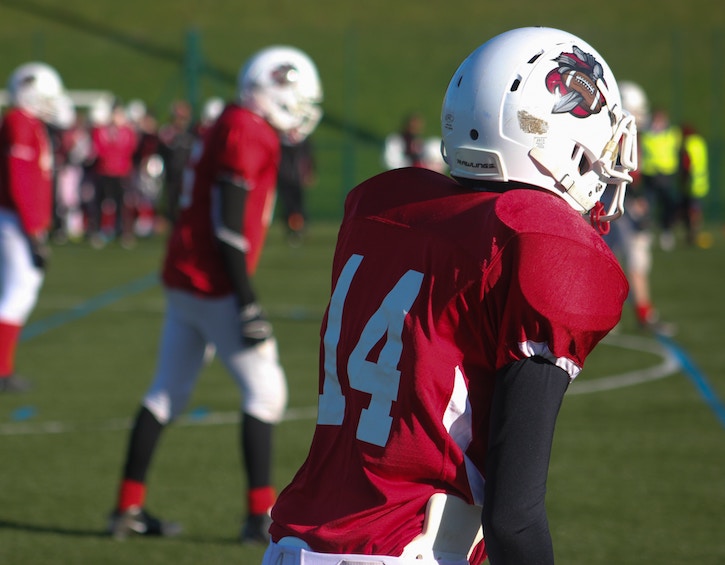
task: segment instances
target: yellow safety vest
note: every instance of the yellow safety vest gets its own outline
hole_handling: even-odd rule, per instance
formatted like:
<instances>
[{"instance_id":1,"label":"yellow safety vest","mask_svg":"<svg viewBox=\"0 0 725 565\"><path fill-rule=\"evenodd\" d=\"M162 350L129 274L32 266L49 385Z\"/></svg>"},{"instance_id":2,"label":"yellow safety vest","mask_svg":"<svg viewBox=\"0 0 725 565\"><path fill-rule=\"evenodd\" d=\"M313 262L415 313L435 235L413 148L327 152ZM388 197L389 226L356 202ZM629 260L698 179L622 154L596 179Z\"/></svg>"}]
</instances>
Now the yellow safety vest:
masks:
<instances>
[{"instance_id":1,"label":"yellow safety vest","mask_svg":"<svg viewBox=\"0 0 725 565\"><path fill-rule=\"evenodd\" d=\"M677 173L679 166L679 154L682 140L681 131L677 126L671 126L661 132L645 131L641 133L640 138L641 157L640 170L642 175L651 176L660 174L667 175L672 175Z\"/></svg>"},{"instance_id":2,"label":"yellow safety vest","mask_svg":"<svg viewBox=\"0 0 725 565\"><path fill-rule=\"evenodd\" d=\"M707 195L709 187L708 151L706 142L704 138L698 134L693 134L686 137L683 142L683 148L689 157L690 163L690 185L689 187L691 195L696 198L701 198Z\"/></svg>"}]
</instances>

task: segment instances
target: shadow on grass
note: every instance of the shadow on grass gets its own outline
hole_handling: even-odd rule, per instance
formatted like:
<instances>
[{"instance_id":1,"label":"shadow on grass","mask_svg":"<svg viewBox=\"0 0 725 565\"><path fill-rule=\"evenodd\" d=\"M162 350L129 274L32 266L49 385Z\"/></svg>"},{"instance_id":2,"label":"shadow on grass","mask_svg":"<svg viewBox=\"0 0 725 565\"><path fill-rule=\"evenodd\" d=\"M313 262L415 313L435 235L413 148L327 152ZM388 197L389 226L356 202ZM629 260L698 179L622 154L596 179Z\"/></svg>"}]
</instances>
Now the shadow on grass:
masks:
<instances>
[{"instance_id":1,"label":"shadow on grass","mask_svg":"<svg viewBox=\"0 0 725 565\"><path fill-rule=\"evenodd\" d=\"M16 521L0 520L0 529L22 531L30 533L45 533L83 537L100 538L109 537L105 530L92 530L76 529L52 525L43 525L28 523L24 523Z\"/></svg>"},{"instance_id":2,"label":"shadow on grass","mask_svg":"<svg viewBox=\"0 0 725 565\"><path fill-rule=\"evenodd\" d=\"M33 534L51 534L84 538L96 538L101 539L105 538L114 543L126 543L122 541L114 540L105 529L92 529L71 528L48 524L46 525L20 522L0 519L0 530L8 530ZM256 543L240 543L236 537L228 536L201 537L201 536L186 535L182 534L178 536L163 539L164 542L177 542L197 544L228 545L234 545L243 548L253 548L263 550L266 546ZM153 540L161 540L161 537L153 536ZM133 536L138 538L143 536Z\"/></svg>"}]
</instances>

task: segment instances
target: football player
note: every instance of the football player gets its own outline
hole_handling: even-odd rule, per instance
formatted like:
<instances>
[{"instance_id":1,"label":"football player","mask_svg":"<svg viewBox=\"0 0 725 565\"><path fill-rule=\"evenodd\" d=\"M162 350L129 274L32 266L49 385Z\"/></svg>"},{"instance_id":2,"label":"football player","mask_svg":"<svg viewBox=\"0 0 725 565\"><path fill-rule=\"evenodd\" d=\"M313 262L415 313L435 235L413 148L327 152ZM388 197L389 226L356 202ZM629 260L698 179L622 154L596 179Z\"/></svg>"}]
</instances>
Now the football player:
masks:
<instances>
[{"instance_id":1,"label":"football player","mask_svg":"<svg viewBox=\"0 0 725 565\"><path fill-rule=\"evenodd\" d=\"M448 86L442 109L443 153L453 178L420 167L389 170L360 184L348 194L332 267L331 297L321 329L318 418L308 457L272 508L271 542L263 560L264 565L346 563L400 565L481 564L487 554L492 565L553 564L552 544L545 508L545 488L555 423L564 394L596 344L618 323L628 290L626 277L596 228L621 215L624 191L636 164L636 129L632 118L622 111L616 79L600 54L587 42L567 32L548 28L520 28L503 33L480 46L461 63ZM607 210L597 204L606 185L616 185L618 196Z\"/></svg>"},{"instance_id":2,"label":"football player","mask_svg":"<svg viewBox=\"0 0 725 565\"><path fill-rule=\"evenodd\" d=\"M630 284L630 300L637 322L641 328L648 329L659 335L672 336L676 333L676 325L661 319L659 313L655 307L651 291L650 278L653 259L652 253L653 235L653 210L649 195L645 191L639 172L635 172L627 191L626 209L622 219L613 224L610 232L605 236L605 240L620 258ZM633 116L640 134L648 127L650 112L648 97L641 86L631 81L621 81L619 85L623 108ZM604 200L608 200L611 190L605 194Z\"/></svg>"},{"instance_id":3,"label":"football player","mask_svg":"<svg viewBox=\"0 0 725 565\"><path fill-rule=\"evenodd\" d=\"M204 364L205 350L211 345L241 391L241 448L247 482L247 506L249 514L240 534L242 540L268 541L269 511L277 495L271 481L271 441L274 424L281 419L287 400L286 382L272 329L257 300L251 281L256 268L271 218L280 152L280 135L293 134L304 138L314 130L321 117L322 90L316 66L306 54L289 46L272 46L253 55L238 73L238 99L227 105L207 134L200 153L193 156L180 202L180 213L169 242L162 272L167 304L155 376L141 404L130 438L116 505L110 521L110 533L120 540L133 533L164 536L177 534L181 530L177 523L161 521L145 510L146 477L157 442L164 428L184 410Z\"/></svg>"},{"instance_id":4,"label":"football player","mask_svg":"<svg viewBox=\"0 0 725 565\"><path fill-rule=\"evenodd\" d=\"M53 157L47 126L68 127L74 120L75 112L57 71L45 63L33 62L22 65L11 74L8 86L10 108L3 117L0 127L0 392L19 392L29 389L29 381L15 374L15 352L22 328L35 306L42 285L49 252L47 240L52 221L53 186L52 179Z\"/></svg>"}]
</instances>

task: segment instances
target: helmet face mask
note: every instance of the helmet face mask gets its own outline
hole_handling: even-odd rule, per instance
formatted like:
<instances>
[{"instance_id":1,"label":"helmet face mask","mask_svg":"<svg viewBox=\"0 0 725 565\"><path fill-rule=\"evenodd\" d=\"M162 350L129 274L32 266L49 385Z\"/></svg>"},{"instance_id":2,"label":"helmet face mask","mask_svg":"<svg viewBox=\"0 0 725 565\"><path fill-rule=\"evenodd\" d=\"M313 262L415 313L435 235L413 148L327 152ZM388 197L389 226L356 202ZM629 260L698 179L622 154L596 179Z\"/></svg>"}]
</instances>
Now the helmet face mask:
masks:
<instances>
[{"instance_id":1,"label":"helmet face mask","mask_svg":"<svg viewBox=\"0 0 725 565\"><path fill-rule=\"evenodd\" d=\"M27 63L17 68L10 77L8 87L11 103L44 122L61 127L68 127L74 119L75 115L73 104L66 93L59 75L56 70L44 63Z\"/></svg>"},{"instance_id":2,"label":"helmet face mask","mask_svg":"<svg viewBox=\"0 0 725 565\"><path fill-rule=\"evenodd\" d=\"M478 48L459 67L448 86L442 110L443 154L454 177L505 182L512 181L546 189L560 196L579 212L587 212L597 204L607 185L615 185L617 190L613 204L601 220L606 222L622 214L625 185L632 180L628 173L636 167L636 130L633 118L623 111L616 81L605 61L588 43L566 32L549 28L521 28L501 34Z\"/></svg>"},{"instance_id":3,"label":"helmet face mask","mask_svg":"<svg viewBox=\"0 0 725 565\"><path fill-rule=\"evenodd\" d=\"M322 88L316 67L310 58L304 53L296 48L285 46L272 46L258 52L247 61L240 71L238 79L238 91L240 102L251 110L264 118L288 140L295 143L303 140L314 131L322 117L322 111L319 105L323 97Z\"/></svg>"}]
</instances>

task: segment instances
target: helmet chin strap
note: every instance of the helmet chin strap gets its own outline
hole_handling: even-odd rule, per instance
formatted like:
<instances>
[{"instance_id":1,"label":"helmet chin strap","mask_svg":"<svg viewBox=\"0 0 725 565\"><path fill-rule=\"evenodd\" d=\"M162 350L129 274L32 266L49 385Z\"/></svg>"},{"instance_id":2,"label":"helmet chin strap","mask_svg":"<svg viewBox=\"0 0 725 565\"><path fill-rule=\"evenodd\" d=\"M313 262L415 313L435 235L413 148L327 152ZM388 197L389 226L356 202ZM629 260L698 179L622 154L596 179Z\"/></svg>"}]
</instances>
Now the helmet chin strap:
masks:
<instances>
[{"instance_id":1,"label":"helmet chin strap","mask_svg":"<svg viewBox=\"0 0 725 565\"><path fill-rule=\"evenodd\" d=\"M601 201L598 201L590 212L590 221L593 227L598 230L600 234L605 235L609 233L610 229L610 220L603 220L602 217L609 217L605 215L605 208Z\"/></svg>"}]
</instances>

